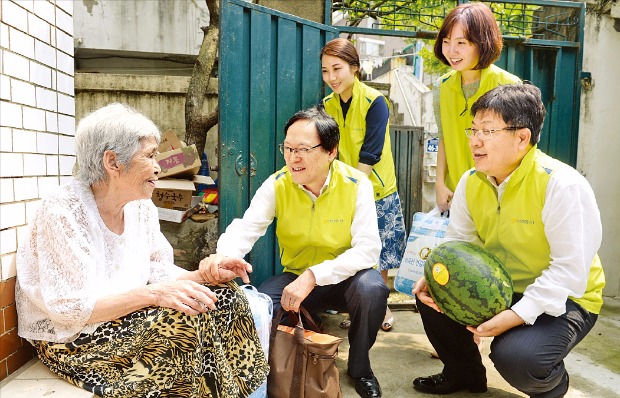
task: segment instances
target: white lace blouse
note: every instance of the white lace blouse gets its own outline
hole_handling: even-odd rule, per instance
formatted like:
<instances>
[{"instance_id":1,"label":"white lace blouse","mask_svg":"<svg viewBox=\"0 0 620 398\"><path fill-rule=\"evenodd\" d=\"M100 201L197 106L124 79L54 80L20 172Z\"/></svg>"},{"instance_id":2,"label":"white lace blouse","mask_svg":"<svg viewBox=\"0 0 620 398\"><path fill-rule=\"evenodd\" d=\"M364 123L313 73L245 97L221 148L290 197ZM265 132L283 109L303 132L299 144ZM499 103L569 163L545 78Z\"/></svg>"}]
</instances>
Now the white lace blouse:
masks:
<instances>
[{"instance_id":1,"label":"white lace blouse","mask_svg":"<svg viewBox=\"0 0 620 398\"><path fill-rule=\"evenodd\" d=\"M18 315L18 334L25 339L55 342L68 342L73 340L81 333L91 333L101 324L87 324L97 300L101 297L124 292L152 283L177 279L185 270L173 264L172 247L160 231L156 208L150 200L141 200L128 203L124 209L125 227L122 235L115 234L106 227L99 213L90 187L76 179L42 201L17 252L16 304Z\"/></svg>"}]
</instances>

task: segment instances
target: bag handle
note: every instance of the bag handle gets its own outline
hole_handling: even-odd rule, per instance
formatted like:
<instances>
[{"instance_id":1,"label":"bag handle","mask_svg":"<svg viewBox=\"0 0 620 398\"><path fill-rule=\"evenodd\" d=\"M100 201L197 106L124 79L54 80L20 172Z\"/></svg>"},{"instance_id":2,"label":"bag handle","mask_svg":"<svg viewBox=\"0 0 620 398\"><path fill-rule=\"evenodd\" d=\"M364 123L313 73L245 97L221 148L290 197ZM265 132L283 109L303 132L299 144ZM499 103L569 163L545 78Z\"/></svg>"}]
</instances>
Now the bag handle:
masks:
<instances>
[{"instance_id":1,"label":"bag handle","mask_svg":"<svg viewBox=\"0 0 620 398\"><path fill-rule=\"evenodd\" d=\"M289 318L292 322L290 323L297 323L303 318L305 318L305 327L302 322L302 327L306 330L310 330L319 333L323 333L322 329L306 309L302 306L300 306L300 312L298 313L291 311L289 313Z\"/></svg>"},{"instance_id":2,"label":"bag handle","mask_svg":"<svg viewBox=\"0 0 620 398\"><path fill-rule=\"evenodd\" d=\"M428 212L424 218L437 217L442 217L449 218L450 212L450 210L449 210L442 212L436 205L432 210Z\"/></svg>"},{"instance_id":3,"label":"bag handle","mask_svg":"<svg viewBox=\"0 0 620 398\"><path fill-rule=\"evenodd\" d=\"M284 314L288 312L281 307L280 308L273 319L271 327L270 340L270 348L272 345L274 337L275 339L275 334ZM300 312L305 318L310 327L311 328L307 330L311 330L319 333L323 333L321 329L313 318L310 314L304 307L300 307ZM303 324L302 317L295 313L291 311L293 315L297 317L297 322L296 326L304 330L306 329Z\"/></svg>"},{"instance_id":4,"label":"bag handle","mask_svg":"<svg viewBox=\"0 0 620 398\"><path fill-rule=\"evenodd\" d=\"M304 350L304 329L301 317L299 317L296 327L294 329L293 337L296 348L296 352L295 361L293 369L293 377L291 381L290 392L290 398L303 398L303 387L302 382ZM278 326L280 323L285 311L281 306L276 315L273 319L270 337L269 356L272 357L275 344L274 344ZM301 307L302 311L307 311Z\"/></svg>"}]
</instances>

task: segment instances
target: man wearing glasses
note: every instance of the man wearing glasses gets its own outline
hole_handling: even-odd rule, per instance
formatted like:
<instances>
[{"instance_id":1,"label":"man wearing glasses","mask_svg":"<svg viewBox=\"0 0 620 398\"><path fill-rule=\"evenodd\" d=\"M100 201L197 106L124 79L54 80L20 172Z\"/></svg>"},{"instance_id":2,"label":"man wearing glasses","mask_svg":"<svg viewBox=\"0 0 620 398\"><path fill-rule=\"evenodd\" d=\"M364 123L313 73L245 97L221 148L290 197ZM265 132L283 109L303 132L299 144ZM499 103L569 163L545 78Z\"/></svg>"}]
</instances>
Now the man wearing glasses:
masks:
<instances>
[{"instance_id":1,"label":"man wearing glasses","mask_svg":"<svg viewBox=\"0 0 620 398\"><path fill-rule=\"evenodd\" d=\"M365 174L335 159L337 154L340 135L337 123L322 108L314 107L296 113L286 124L284 142L278 147L284 156L286 166L269 177L257 191L243 217L232 222L218 240L217 253L201 261L200 270L207 281L221 281L223 274L234 278L233 269L252 269L243 259L274 219L278 219L276 233L284 272L267 280L258 290L269 295L273 301L275 314L281 309L298 312L301 305L313 313L330 308L350 314L348 374L355 379L356 391L363 397L381 397L381 388L370 366L369 351L374 343L386 311L389 290L378 271L373 268L378 262L381 249L372 184Z\"/></svg>"},{"instance_id":2,"label":"man wearing glasses","mask_svg":"<svg viewBox=\"0 0 620 398\"><path fill-rule=\"evenodd\" d=\"M487 391L486 373L478 349L470 334L495 338L491 346L490 357L499 373L514 387L531 397L563 397L568 390L569 378L563 360L593 327L602 304L602 290L606 281L597 252L601 243L602 230L599 211L593 192L587 180L571 167L542 153L537 147L546 111L542 102L540 89L530 84L500 86L486 93L475 102L471 111L474 116L472 127L465 130L476 167L465 173L455 189L447 238L478 244L498 256L504 263L513 280L514 294L511 307L480 325L460 325L441 313L428 292L425 279L420 280L414 288L426 333L444 365L443 372L432 376L416 378L413 382L415 390L433 394L445 394L465 389L471 392Z\"/></svg>"}]
</instances>

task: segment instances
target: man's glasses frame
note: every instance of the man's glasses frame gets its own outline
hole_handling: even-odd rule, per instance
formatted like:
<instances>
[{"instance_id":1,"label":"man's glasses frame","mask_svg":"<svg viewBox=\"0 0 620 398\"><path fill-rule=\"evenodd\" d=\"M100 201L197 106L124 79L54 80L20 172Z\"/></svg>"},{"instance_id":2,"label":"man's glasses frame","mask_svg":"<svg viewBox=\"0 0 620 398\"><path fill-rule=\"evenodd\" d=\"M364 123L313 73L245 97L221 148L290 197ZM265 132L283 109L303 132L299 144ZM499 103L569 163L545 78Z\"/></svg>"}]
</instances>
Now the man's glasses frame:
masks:
<instances>
[{"instance_id":1,"label":"man's glasses frame","mask_svg":"<svg viewBox=\"0 0 620 398\"><path fill-rule=\"evenodd\" d=\"M294 153L296 155L300 157L302 157L306 155L312 151L314 149L321 146L322 144L321 143L309 148L293 148L286 146L283 144L279 144L278 147L280 152L284 155L289 155Z\"/></svg>"},{"instance_id":2,"label":"man's glasses frame","mask_svg":"<svg viewBox=\"0 0 620 398\"><path fill-rule=\"evenodd\" d=\"M480 139L484 141L493 138L493 134L500 131L515 131L521 129L525 127L504 127L506 128L490 129L483 129L465 128L464 131L466 136L470 139L475 136Z\"/></svg>"}]
</instances>

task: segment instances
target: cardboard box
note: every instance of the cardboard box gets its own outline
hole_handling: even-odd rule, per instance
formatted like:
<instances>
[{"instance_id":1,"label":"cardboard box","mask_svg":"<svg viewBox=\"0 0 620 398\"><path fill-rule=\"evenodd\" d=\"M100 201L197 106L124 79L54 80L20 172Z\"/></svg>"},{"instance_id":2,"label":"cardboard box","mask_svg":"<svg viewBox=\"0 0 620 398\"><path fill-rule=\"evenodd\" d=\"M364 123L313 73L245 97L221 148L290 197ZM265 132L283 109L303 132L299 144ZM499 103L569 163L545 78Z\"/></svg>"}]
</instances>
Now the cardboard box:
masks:
<instances>
[{"instance_id":1,"label":"cardboard box","mask_svg":"<svg viewBox=\"0 0 620 398\"><path fill-rule=\"evenodd\" d=\"M155 190L153 191L152 200L157 207L184 211L191 207L192 193L195 189L194 183L192 181L179 179L160 179L155 182Z\"/></svg>"},{"instance_id":2,"label":"cardboard box","mask_svg":"<svg viewBox=\"0 0 620 398\"><path fill-rule=\"evenodd\" d=\"M157 155L156 159L161 168L161 172L159 174L159 178L169 177L171 176L180 177L185 176L190 178L198 172L201 166L201 160L194 144L190 146L183 147L170 151L162 152Z\"/></svg>"},{"instance_id":3,"label":"cardboard box","mask_svg":"<svg viewBox=\"0 0 620 398\"><path fill-rule=\"evenodd\" d=\"M195 175L193 177L193 182L197 184L203 184L213 186L215 185L215 181L209 176Z\"/></svg>"},{"instance_id":4,"label":"cardboard box","mask_svg":"<svg viewBox=\"0 0 620 398\"><path fill-rule=\"evenodd\" d=\"M178 138L176 134L173 130L169 129L161 134L161 138L159 146L159 152L164 152L180 148L185 146Z\"/></svg>"},{"instance_id":5,"label":"cardboard box","mask_svg":"<svg viewBox=\"0 0 620 398\"><path fill-rule=\"evenodd\" d=\"M187 211L175 210L157 207L159 220L168 221L178 223L184 222L184 217Z\"/></svg>"},{"instance_id":6,"label":"cardboard box","mask_svg":"<svg viewBox=\"0 0 620 398\"><path fill-rule=\"evenodd\" d=\"M198 204L202 203L202 196L192 196L191 203L191 207L193 207Z\"/></svg>"},{"instance_id":7,"label":"cardboard box","mask_svg":"<svg viewBox=\"0 0 620 398\"><path fill-rule=\"evenodd\" d=\"M203 205L199 203L195 205L191 208L185 211L181 210L166 209L158 207L158 218L161 220L173 222L177 223L181 223L188 218L194 219L194 216L198 216L202 213L199 213ZM209 214L208 220L217 216L215 215ZM207 219L196 219L196 221L204 221Z\"/></svg>"}]
</instances>

